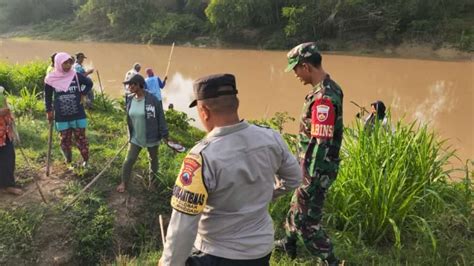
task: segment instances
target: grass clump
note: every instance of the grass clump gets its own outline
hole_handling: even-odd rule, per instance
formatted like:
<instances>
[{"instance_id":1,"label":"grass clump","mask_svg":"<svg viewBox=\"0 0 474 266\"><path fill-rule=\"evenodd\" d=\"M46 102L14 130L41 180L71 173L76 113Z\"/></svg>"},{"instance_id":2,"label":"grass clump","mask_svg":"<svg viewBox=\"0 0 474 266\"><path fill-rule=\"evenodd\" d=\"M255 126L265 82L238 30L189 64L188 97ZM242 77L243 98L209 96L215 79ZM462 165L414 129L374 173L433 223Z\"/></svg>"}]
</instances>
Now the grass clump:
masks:
<instances>
[{"instance_id":1,"label":"grass clump","mask_svg":"<svg viewBox=\"0 0 474 266\"><path fill-rule=\"evenodd\" d=\"M43 219L43 208L19 208L17 209L0 209L0 264L7 263L6 259L10 258L13 256L26 256L33 251L32 243L34 234Z\"/></svg>"},{"instance_id":2,"label":"grass clump","mask_svg":"<svg viewBox=\"0 0 474 266\"><path fill-rule=\"evenodd\" d=\"M472 217L469 210L472 205L471 187L448 181L453 170L449 170L448 164L454 153L444 147L444 141L440 141L435 133L429 131L426 126L417 126L416 122L406 125L399 121L393 132L377 124L370 133L360 124L356 124L353 129L346 130L342 152L342 161L339 174L328 195L326 210L326 223L347 243L359 243L365 246L380 249L390 249L394 259L401 263L417 261L408 255L414 250L423 254L421 262L437 265L449 264L454 262L462 264L465 259L459 249L445 245L451 241L450 236L456 235L456 241L461 241L465 248L474 242L469 229L472 225Z\"/></svg>"},{"instance_id":3,"label":"grass clump","mask_svg":"<svg viewBox=\"0 0 474 266\"><path fill-rule=\"evenodd\" d=\"M75 260L82 265L90 265L97 264L101 258L107 256L112 249L114 214L108 207L103 198L96 192L91 192L86 194L77 201L66 214L70 223L73 225L73 236ZM74 182L69 185L66 191L68 194L75 195L79 192L82 187L78 183Z\"/></svg>"}]
</instances>

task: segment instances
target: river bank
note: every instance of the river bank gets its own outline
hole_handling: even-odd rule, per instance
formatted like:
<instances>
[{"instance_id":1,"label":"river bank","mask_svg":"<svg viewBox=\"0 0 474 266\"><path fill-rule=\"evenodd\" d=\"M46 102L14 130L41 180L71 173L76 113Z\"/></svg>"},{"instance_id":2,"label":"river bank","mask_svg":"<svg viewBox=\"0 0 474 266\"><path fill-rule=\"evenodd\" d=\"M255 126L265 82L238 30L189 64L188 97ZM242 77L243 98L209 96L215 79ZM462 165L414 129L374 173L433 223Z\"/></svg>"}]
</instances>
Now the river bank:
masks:
<instances>
[{"instance_id":1,"label":"river bank","mask_svg":"<svg viewBox=\"0 0 474 266\"><path fill-rule=\"evenodd\" d=\"M376 42L364 40L356 41L343 41L335 39L336 40L325 40L320 49L326 54L358 56L381 57L412 59L438 60L447 61L474 61L474 52L458 49L451 43L436 44L424 42L403 42L396 45L392 44L381 44ZM77 34L64 34L63 32L68 30L67 28L60 32L53 31L36 26L23 26L13 28L10 32L0 33L0 39L46 40L57 41L88 42L111 43L138 44L168 45L172 44L168 42L163 42L145 43L138 41L133 42L104 37L99 35ZM192 47L216 49L233 49L266 50L270 51L281 50L287 51L283 48L277 49L267 49L263 46L259 45L247 45L227 42L223 41L216 37L206 36L201 36L188 41L178 41L175 45L186 47Z\"/></svg>"}]
</instances>

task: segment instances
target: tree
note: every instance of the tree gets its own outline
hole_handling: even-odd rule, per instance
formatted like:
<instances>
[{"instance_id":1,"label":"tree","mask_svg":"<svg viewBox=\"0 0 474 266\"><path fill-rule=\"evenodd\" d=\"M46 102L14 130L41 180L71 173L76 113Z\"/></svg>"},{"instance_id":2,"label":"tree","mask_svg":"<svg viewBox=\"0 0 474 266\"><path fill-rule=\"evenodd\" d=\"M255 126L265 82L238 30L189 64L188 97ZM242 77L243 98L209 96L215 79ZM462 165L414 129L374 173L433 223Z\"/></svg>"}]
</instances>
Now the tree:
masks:
<instances>
[{"instance_id":1,"label":"tree","mask_svg":"<svg viewBox=\"0 0 474 266\"><path fill-rule=\"evenodd\" d=\"M72 0L0 0L0 23L12 26L23 25L27 25L40 22L53 17L59 19L72 15L74 10L74 5Z\"/></svg>"},{"instance_id":2,"label":"tree","mask_svg":"<svg viewBox=\"0 0 474 266\"><path fill-rule=\"evenodd\" d=\"M272 26L280 21L280 10L284 0L261 0L257 1L249 0L211 0L205 11L208 19L218 34L229 37L230 36L240 36L240 31L246 28L256 29L269 26Z\"/></svg>"}]
</instances>

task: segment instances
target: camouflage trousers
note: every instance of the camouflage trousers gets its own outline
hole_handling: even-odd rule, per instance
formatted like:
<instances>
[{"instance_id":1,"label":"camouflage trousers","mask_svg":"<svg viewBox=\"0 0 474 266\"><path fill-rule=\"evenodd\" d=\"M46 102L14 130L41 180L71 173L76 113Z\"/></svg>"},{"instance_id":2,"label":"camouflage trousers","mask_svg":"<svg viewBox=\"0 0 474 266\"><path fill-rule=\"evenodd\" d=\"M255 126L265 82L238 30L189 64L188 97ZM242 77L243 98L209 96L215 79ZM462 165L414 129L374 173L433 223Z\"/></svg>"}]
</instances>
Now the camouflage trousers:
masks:
<instances>
[{"instance_id":1,"label":"camouflage trousers","mask_svg":"<svg viewBox=\"0 0 474 266\"><path fill-rule=\"evenodd\" d=\"M306 248L313 254L324 260L333 254L333 247L330 239L324 230L321 223L322 217L322 211L326 194L330 186L336 178L338 172L323 173L319 172L312 178L305 170L303 183L300 187L296 189L291 202L291 206L286 219L285 229L288 239L296 240L298 238L302 240Z\"/></svg>"}]
</instances>

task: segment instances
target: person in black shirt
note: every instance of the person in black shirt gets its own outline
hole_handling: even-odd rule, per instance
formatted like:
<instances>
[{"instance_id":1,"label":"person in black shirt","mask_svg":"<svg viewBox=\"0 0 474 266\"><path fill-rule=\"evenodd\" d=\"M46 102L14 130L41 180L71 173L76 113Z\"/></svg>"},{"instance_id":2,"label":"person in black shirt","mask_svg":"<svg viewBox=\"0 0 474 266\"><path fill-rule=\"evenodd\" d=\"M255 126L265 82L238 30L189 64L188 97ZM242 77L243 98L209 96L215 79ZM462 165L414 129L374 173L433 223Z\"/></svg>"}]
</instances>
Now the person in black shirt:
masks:
<instances>
[{"instance_id":1,"label":"person in black shirt","mask_svg":"<svg viewBox=\"0 0 474 266\"><path fill-rule=\"evenodd\" d=\"M72 160L72 154L71 150L72 144L72 135L74 135L76 144L83 158L82 166L86 167L89 159L89 152L88 141L85 133L87 125L86 113L81 103L81 96L86 95L91 89L93 85L92 80L85 77L81 74L72 69L74 61L70 55L64 52L56 53L55 59L54 70L45 77L45 87L44 87L47 118L51 124L54 120L56 130L60 132L61 144L61 149L68 165L71 166Z\"/></svg>"}]
</instances>

